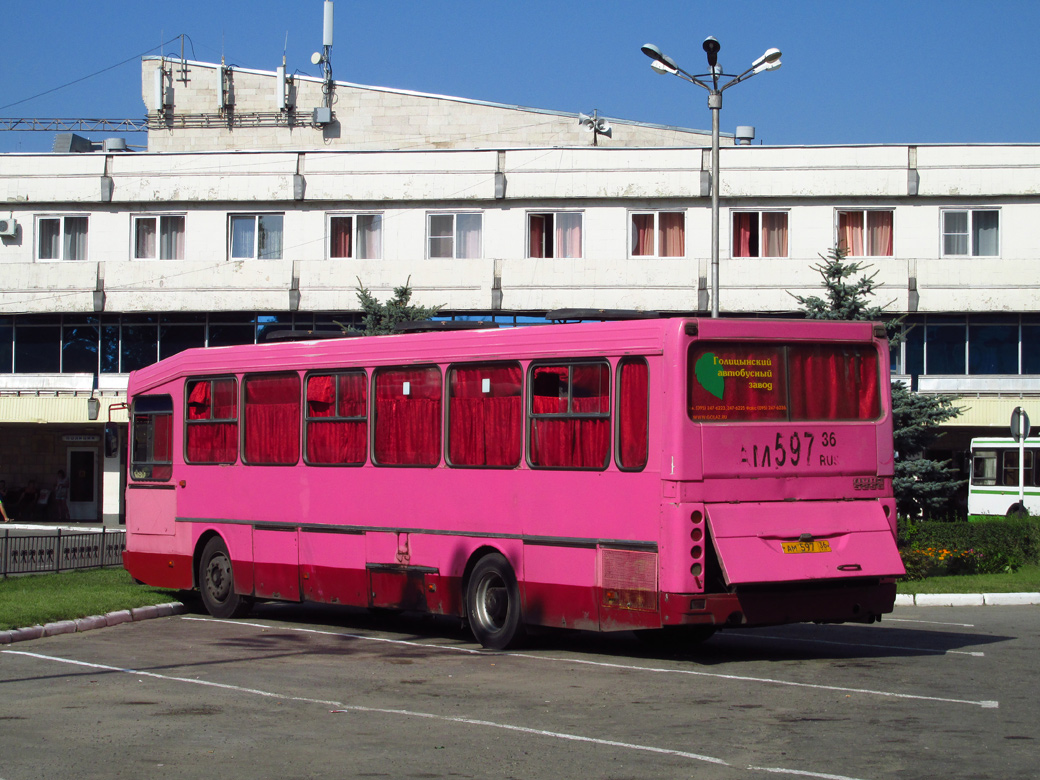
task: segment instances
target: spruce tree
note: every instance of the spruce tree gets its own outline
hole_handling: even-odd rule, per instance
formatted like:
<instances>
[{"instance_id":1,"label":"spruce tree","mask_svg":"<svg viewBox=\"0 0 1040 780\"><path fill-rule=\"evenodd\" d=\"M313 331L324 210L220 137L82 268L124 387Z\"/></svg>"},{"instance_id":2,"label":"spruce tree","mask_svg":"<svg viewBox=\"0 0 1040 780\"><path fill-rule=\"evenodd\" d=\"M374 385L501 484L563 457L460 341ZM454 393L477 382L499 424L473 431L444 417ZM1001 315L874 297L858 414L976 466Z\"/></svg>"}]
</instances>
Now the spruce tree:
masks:
<instances>
[{"instance_id":1,"label":"spruce tree","mask_svg":"<svg viewBox=\"0 0 1040 780\"><path fill-rule=\"evenodd\" d=\"M412 292L409 276L404 285L394 288L393 297L381 304L363 284L359 277L356 293L363 312L362 327L366 335L382 335L394 333L398 324L403 322L427 320L437 315L442 306L425 307L415 305L410 303Z\"/></svg>"},{"instance_id":2,"label":"spruce tree","mask_svg":"<svg viewBox=\"0 0 1040 780\"><path fill-rule=\"evenodd\" d=\"M896 457L893 484L899 514L906 517L945 518L953 514L956 491L966 483L957 479L956 471L948 461L935 461L924 456L925 450L942 436L940 425L958 416L961 412L952 396L913 393L903 382L892 383L892 403ZM877 272L854 279L854 275L867 271L872 266L856 261L847 262L847 250L836 246L821 258L822 262L812 267L821 274L825 296L794 296L808 319L829 320L885 320L884 306L871 305L871 300L879 285L875 280ZM892 343L898 343L901 318L884 321Z\"/></svg>"}]
</instances>

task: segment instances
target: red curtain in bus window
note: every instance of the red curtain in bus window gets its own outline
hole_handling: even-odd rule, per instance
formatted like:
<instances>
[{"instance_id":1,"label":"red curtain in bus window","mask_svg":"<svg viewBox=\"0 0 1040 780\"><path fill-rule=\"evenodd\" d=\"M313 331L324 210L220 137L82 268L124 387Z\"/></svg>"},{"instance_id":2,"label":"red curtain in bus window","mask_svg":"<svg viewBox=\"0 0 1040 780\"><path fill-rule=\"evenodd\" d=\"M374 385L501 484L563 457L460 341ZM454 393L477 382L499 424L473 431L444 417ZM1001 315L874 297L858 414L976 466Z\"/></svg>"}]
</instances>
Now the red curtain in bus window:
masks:
<instances>
[{"instance_id":1,"label":"red curtain in bus window","mask_svg":"<svg viewBox=\"0 0 1040 780\"><path fill-rule=\"evenodd\" d=\"M337 375L313 375L308 378L307 393L308 418L334 418L330 419L309 419L307 433L307 459L310 464L359 465L364 463L367 457L366 376L361 372ZM339 390L338 406L335 391L338 384Z\"/></svg>"},{"instance_id":2,"label":"red curtain in bus window","mask_svg":"<svg viewBox=\"0 0 1040 780\"><path fill-rule=\"evenodd\" d=\"M205 380L189 383L188 412L188 423L186 427L186 459L193 463L232 463L237 460L238 446L238 429L236 417L235 379ZM216 403L212 402L211 385L216 385ZM222 420L218 422L204 422L213 419Z\"/></svg>"},{"instance_id":3,"label":"red curtain in bus window","mask_svg":"<svg viewBox=\"0 0 1040 780\"><path fill-rule=\"evenodd\" d=\"M441 378L439 369L433 367L425 369L397 369L377 372L375 384L375 429L374 452L376 461L382 465L417 465L434 466L439 463L441 444Z\"/></svg>"},{"instance_id":4,"label":"red curtain in bus window","mask_svg":"<svg viewBox=\"0 0 1040 780\"><path fill-rule=\"evenodd\" d=\"M786 374L783 348L774 345L742 344L715 342L694 342L689 348L687 373L688 415L693 421L776 420L787 419L786 386Z\"/></svg>"},{"instance_id":5,"label":"red curtain in bus window","mask_svg":"<svg viewBox=\"0 0 1040 780\"><path fill-rule=\"evenodd\" d=\"M619 467L627 469L641 469L646 465L648 450L648 367L644 361L626 361L621 364L619 371L618 402L618 453Z\"/></svg>"},{"instance_id":6,"label":"red curtain in bus window","mask_svg":"<svg viewBox=\"0 0 1040 780\"><path fill-rule=\"evenodd\" d=\"M245 382L245 459L248 463L291 465L297 462L299 455L300 419L300 380L297 374L248 378Z\"/></svg>"},{"instance_id":7,"label":"red curtain in bus window","mask_svg":"<svg viewBox=\"0 0 1040 780\"><path fill-rule=\"evenodd\" d=\"M520 463L522 431L521 384L522 373L519 365L507 366L484 366L453 369L450 376L449 437L449 456L453 466L516 466Z\"/></svg>"},{"instance_id":8,"label":"red curtain in bus window","mask_svg":"<svg viewBox=\"0 0 1040 780\"><path fill-rule=\"evenodd\" d=\"M872 420L880 417L880 398L877 354L874 347L818 344L790 346L788 361L792 420Z\"/></svg>"},{"instance_id":9,"label":"red curtain in bus window","mask_svg":"<svg viewBox=\"0 0 1040 780\"><path fill-rule=\"evenodd\" d=\"M609 454L610 432L609 368L604 364L569 366L541 366L536 368L532 377L533 386L532 411L535 415L554 415L554 417L535 417L531 420L530 455L532 463L539 466L561 468L605 468ZM594 414L603 416L594 418L577 416Z\"/></svg>"},{"instance_id":10,"label":"red curtain in bus window","mask_svg":"<svg viewBox=\"0 0 1040 780\"><path fill-rule=\"evenodd\" d=\"M172 462L172 415L167 414L153 415L154 425L153 456L152 460L160 462Z\"/></svg>"}]
</instances>

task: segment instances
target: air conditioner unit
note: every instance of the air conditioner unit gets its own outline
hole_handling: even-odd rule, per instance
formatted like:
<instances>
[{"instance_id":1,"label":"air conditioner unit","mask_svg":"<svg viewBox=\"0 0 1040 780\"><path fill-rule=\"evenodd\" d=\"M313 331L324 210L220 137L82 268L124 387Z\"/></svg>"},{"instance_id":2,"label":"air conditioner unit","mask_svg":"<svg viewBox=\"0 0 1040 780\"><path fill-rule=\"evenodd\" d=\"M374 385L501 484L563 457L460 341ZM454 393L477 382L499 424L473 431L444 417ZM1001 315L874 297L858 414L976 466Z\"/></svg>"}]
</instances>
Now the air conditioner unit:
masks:
<instances>
[{"instance_id":1,"label":"air conditioner unit","mask_svg":"<svg viewBox=\"0 0 1040 780\"><path fill-rule=\"evenodd\" d=\"M0 236L15 236L18 228L18 222L13 218L5 218L7 219L0 218Z\"/></svg>"}]
</instances>

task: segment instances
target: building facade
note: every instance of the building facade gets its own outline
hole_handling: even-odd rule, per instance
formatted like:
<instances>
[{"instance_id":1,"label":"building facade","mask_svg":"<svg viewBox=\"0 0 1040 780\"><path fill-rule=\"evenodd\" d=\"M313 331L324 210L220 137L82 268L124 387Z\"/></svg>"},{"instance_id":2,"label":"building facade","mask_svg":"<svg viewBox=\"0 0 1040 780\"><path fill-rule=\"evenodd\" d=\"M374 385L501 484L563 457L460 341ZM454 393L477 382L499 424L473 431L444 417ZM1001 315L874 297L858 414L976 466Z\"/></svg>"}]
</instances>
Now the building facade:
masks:
<instances>
[{"instance_id":1,"label":"building facade","mask_svg":"<svg viewBox=\"0 0 1040 780\"><path fill-rule=\"evenodd\" d=\"M16 489L31 480L48 487L59 467L71 474L73 518L119 523L126 441L125 387L128 372L190 347L249 343L274 330L322 327L355 319L359 283L381 299L409 279L417 303L444 305L443 315L523 324L559 307L643 309L706 316L710 310L710 139L706 133L609 119L610 136L586 130L575 115L335 83L331 117L312 112L325 99L320 81L236 69L230 74L219 66L148 58L141 72L150 126L149 151L0 156L0 478ZM895 353L895 370L920 391L957 393L966 412L950 428L944 447L951 455L964 451L971 435L1003 431L1012 408L1040 395L1040 237L1030 227L1040 216L1040 145L778 147L733 145L730 137L721 154L720 310L723 316L794 316L797 295L820 294L819 256L840 243L868 263L882 285L878 301L903 319L908 337ZM103 436L108 421L122 424L118 442Z\"/></svg>"}]
</instances>

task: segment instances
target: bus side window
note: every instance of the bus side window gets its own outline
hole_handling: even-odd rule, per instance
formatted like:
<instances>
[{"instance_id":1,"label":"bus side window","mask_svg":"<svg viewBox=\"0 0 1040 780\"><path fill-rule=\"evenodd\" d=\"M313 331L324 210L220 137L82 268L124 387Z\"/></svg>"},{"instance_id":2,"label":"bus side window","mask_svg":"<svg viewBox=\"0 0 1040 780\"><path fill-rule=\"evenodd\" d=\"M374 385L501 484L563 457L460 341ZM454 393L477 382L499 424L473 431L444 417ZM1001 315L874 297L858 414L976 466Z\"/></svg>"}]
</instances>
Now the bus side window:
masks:
<instances>
[{"instance_id":1,"label":"bus side window","mask_svg":"<svg viewBox=\"0 0 1040 780\"><path fill-rule=\"evenodd\" d=\"M172 478L172 419L173 405L170 395L146 395L135 397L131 414L132 429L130 477L135 480L164 481Z\"/></svg>"},{"instance_id":2,"label":"bus side window","mask_svg":"<svg viewBox=\"0 0 1040 780\"><path fill-rule=\"evenodd\" d=\"M238 452L237 380L233 378L191 380L186 383L186 440L185 453L187 462L210 464L233 463L237 460Z\"/></svg>"},{"instance_id":3,"label":"bus side window","mask_svg":"<svg viewBox=\"0 0 1040 780\"><path fill-rule=\"evenodd\" d=\"M1019 477L1018 468L1019 454L1017 450L1010 449L1003 452L1003 486L1017 487L1019 484ZM1024 485L1033 485L1033 452L1026 449L1024 461L1025 465Z\"/></svg>"},{"instance_id":4,"label":"bus side window","mask_svg":"<svg viewBox=\"0 0 1040 780\"><path fill-rule=\"evenodd\" d=\"M378 369L374 375L374 422L373 461L377 466L437 466L440 462L442 422L442 383L440 370L437 366Z\"/></svg>"},{"instance_id":5,"label":"bus side window","mask_svg":"<svg viewBox=\"0 0 1040 780\"><path fill-rule=\"evenodd\" d=\"M645 359L623 359L618 365L617 394L617 466L623 470L641 470L647 464L648 444L648 369Z\"/></svg>"},{"instance_id":6,"label":"bus side window","mask_svg":"<svg viewBox=\"0 0 1040 780\"><path fill-rule=\"evenodd\" d=\"M532 366L531 391L529 410L529 462L536 467L604 470L608 466L610 451L610 369L607 363L577 362Z\"/></svg>"},{"instance_id":7,"label":"bus side window","mask_svg":"<svg viewBox=\"0 0 1040 780\"><path fill-rule=\"evenodd\" d=\"M448 374L449 413L448 418L448 457L450 465L456 467L490 467L511 468L519 465L522 452L522 416L521 395L522 369L519 363L505 364L477 364L452 366Z\"/></svg>"},{"instance_id":8,"label":"bus side window","mask_svg":"<svg viewBox=\"0 0 1040 780\"><path fill-rule=\"evenodd\" d=\"M972 484L977 485L996 485L997 460L997 455L996 451L986 450L980 450L975 452L972 466Z\"/></svg>"},{"instance_id":9,"label":"bus side window","mask_svg":"<svg viewBox=\"0 0 1040 780\"><path fill-rule=\"evenodd\" d=\"M307 377L306 434L306 462L313 465L362 465L366 461L368 433L367 416L367 377L363 369L330 374L312 374Z\"/></svg>"}]
</instances>

